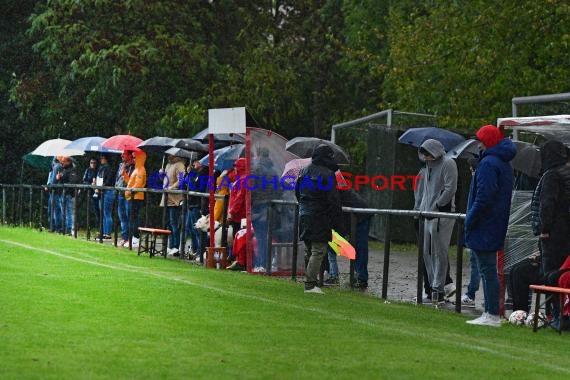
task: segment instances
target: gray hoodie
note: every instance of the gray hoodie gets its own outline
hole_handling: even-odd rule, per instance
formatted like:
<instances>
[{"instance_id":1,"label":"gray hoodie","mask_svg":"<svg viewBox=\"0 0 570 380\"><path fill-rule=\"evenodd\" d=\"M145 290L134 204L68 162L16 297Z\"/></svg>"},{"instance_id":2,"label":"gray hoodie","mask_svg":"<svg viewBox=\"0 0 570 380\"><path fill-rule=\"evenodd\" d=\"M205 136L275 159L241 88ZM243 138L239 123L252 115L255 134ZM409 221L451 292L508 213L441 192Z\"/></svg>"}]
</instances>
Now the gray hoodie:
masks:
<instances>
[{"instance_id":1,"label":"gray hoodie","mask_svg":"<svg viewBox=\"0 0 570 380\"><path fill-rule=\"evenodd\" d=\"M455 211L454 195L457 189L457 185L458 173L456 164L454 160L445 156L445 151L443 145L438 141L433 139L429 139L422 143L421 147L431 154L436 160L427 160L425 169L423 171L423 177L420 181L420 186L423 186L422 196L419 208L420 211L434 211L451 212Z\"/></svg>"}]
</instances>

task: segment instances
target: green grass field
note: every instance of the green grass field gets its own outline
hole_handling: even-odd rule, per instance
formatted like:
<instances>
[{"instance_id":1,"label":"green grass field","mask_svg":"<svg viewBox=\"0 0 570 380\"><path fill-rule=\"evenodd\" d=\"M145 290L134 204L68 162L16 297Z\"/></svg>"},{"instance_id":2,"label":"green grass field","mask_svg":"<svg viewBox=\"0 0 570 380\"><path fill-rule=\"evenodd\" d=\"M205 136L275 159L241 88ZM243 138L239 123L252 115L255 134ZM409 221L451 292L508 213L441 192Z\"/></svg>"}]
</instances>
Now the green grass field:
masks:
<instances>
[{"instance_id":1,"label":"green grass field","mask_svg":"<svg viewBox=\"0 0 570 380\"><path fill-rule=\"evenodd\" d=\"M568 337L547 329L534 333L529 328L504 325L498 328L466 325L465 316L424 306L383 301L374 297L341 289L325 290L327 295L304 294L302 284L288 280L224 271L209 270L184 262L139 256L130 251L22 228L0 227L0 379L7 379L234 379L329 379L541 379L569 378L570 370L568 355Z\"/></svg>"}]
</instances>

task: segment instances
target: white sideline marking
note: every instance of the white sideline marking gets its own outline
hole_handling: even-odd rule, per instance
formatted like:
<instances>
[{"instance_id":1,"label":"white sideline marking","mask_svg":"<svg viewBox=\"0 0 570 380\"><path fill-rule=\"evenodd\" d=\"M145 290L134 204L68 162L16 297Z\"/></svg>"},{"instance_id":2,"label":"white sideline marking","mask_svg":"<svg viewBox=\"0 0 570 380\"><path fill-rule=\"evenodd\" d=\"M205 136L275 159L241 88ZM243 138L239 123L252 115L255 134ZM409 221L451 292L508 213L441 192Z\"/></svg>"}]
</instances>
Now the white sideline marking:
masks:
<instances>
[{"instance_id":1,"label":"white sideline marking","mask_svg":"<svg viewBox=\"0 0 570 380\"><path fill-rule=\"evenodd\" d=\"M390 321L390 327L386 320L380 325L372 321L354 318L319 308L279 302L268 298L231 291L221 288L206 285L178 277L172 277L164 273L149 271L142 267L113 265L71 256L58 252L8 240L0 239L0 242L11 245L54 256L87 264L122 271L153 276L157 278L173 281L224 294L234 297L241 297L272 304L292 309L297 309L305 312L310 311L334 319L358 324L377 329L381 329L395 334L399 334L417 338L421 337L447 345L454 345L460 347L503 357L508 360L515 360L527 362L531 358L541 355L541 353L534 350L528 350L528 356L521 354L524 349L517 348L517 356L504 352L513 346L510 345L502 345L490 342L488 344L498 347L498 349L482 346L480 340L471 344L457 341L457 339L466 339L465 336L454 333L448 333L440 329L436 331L439 336L434 336L433 332L427 332L407 331L404 324L395 323ZM570 374L570 368L544 363L538 360L533 364L547 369ZM302 292L299 297L303 297Z\"/></svg>"}]
</instances>

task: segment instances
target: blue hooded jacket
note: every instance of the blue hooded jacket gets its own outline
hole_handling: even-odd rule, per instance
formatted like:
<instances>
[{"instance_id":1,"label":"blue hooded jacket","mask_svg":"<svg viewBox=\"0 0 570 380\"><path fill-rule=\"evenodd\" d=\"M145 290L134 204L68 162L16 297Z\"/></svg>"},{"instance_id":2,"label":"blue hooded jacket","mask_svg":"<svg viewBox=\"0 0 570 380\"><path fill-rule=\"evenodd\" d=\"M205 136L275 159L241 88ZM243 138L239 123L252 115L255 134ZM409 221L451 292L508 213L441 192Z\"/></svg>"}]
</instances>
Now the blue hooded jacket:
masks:
<instances>
[{"instance_id":1,"label":"blue hooded jacket","mask_svg":"<svg viewBox=\"0 0 570 380\"><path fill-rule=\"evenodd\" d=\"M517 153L516 145L509 139L502 139L497 145L487 149L482 152L480 161L471 182L465 224L465 244L468 248L478 251L495 251L503 248L508 225L513 185L513 172L510 162Z\"/></svg>"}]
</instances>

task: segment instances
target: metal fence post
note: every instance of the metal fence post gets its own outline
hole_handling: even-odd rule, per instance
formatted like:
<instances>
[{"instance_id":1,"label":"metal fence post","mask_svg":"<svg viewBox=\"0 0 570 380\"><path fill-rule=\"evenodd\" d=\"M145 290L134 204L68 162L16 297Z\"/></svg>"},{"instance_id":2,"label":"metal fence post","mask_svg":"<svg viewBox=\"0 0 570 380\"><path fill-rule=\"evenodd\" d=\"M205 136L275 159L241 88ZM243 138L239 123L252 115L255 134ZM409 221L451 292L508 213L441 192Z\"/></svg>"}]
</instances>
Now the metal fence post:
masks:
<instances>
[{"instance_id":1,"label":"metal fence post","mask_svg":"<svg viewBox=\"0 0 570 380\"><path fill-rule=\"evenodd\" d=\"M383 272L382 287L382 298L387 299L388 280L389 270L389 265L391 242L391 216L388 214L386 217L385 233L384 252Z\"/></svg>"}]
</instances>

